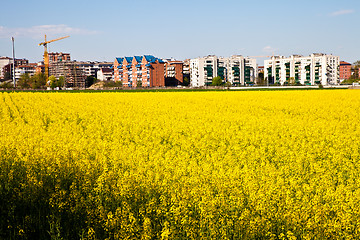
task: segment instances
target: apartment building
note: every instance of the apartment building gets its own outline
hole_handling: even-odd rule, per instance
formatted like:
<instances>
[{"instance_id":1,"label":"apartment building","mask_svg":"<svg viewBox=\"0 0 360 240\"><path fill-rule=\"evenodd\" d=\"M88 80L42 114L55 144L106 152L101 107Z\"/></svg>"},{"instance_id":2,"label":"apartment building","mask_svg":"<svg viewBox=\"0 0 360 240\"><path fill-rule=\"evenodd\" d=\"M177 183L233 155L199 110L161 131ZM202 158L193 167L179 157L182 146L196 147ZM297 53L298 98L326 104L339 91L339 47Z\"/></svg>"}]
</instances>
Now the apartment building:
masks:
<instances>
[{"instance_id":1,"label":"apartment building","mask_svg":"<svg viewBox=\"0 0 360 240\"><path fill-rule=\"evenodd\" d=\"M346 62L344 61L340 61L339 74L340 81L346 80L350 78L352 74L352 67L351 63Z\"/></svg>"},{"instance_id":2,"label":"apartment building","mask_svg":"<svg viewBox=\"0 0 360 240\"><path fill-rule=\"evenodd\" d=\"M255 79L257 75L257 68L256 59L246 58L240 55L234 55L230 57L226 58L222 57L218 57L214 55L210 55L202 58L190 59L190 76L191 86L194 87L208 86L212 84L212 79L217 76L221 77L224 83L228 82L235 86L250 84L254 83Z\"/></svg>"},{"instance_id":3,"label":"apartment building","mask_svg":"<svg viewBox=\"0 0 360 240\"><path fill-rule=\"evenodd\" d=\"M25 74L29 74L30 76L34 76L32 75L36 74L37 63L29 63L25 65L19 65L15 67L15 78L16 80L20 79L21 75Z\"/></svg>"},{"instance_id":4,"label":"apartment building","mask_svg":"<svg viewBox=\"0 0 360 240\"><path fill-rule=\"evenodd\" d=\"M72 60L70 58L70 53L54 52L48 52L49 62L50 65L53 62L57 62L68 61Z\"/></svg>"},{"instance_id":5,"label":"apartment building","mask_svg":"<svg viewBox=\"0 0 360 240\"><path fill-rule=\"evenodd\" d=\"M142 55L144 56L124 57L116 58L114 62L114 81L122 81L124 87L135 87L139 86L146 87L160 87L165 86L165 70L164 72L165 65L164 61L151 55Z\"/></svg>"},{"instance_id":6,"label":"apartment building","mask_svg":"<svg viewBox=\"0 0 360 240\"><path fill-rule=\"evenodd\" d=\"M274 56L269 60L264 60L264 77L268 79L269 84L278 84L285 85L293 83L308 85L322 84L323 85L334 85L339 84L339 67L340 61L338 56L319 53L315 53L306 57L299 55L293 55L287 58L283 56Z\"/></svg>"},{"instance_id":7,"label":"apartment building","mask_svg":"<svg viewBox=\"0 0 360 240\"><path fill-rule=\"evenodd\" d=\"M113 76L113 70L109 68L101 68L101 69L97 71L97 76L96 78L101 81L107 81L112 80Z\"/></svg>"},{"instance_id":8,"label":"apartment building","mask_svg":"<svg viewBox=\"0 0 360 240\"><path fill-rule=\"evenodd\" d=\"M182 85L183 83L183 63L182 61L170 60L166 60L165 63L165 86L173 86Z\"/></svg>"},{"instance_id":9,"label":"apartment building","mask_svg":"<svg viewBox=\"0 0 360 240\"><path fill-rule=\"evenodd\" d=\"M85 87L85 82L86 76L84 73L83 69L82 69L78 66L76 61L72 61L71 62L70 53L54 52L50 52L48 53L49 57L49 76L54 75L57 79L61 76L65 78L65 83L66 87L86 88Z\"/></svg>"},{"instance_id":10,"label":"apartment building","mask_svg":"<svg viewBox=\"0 0 360 240\"><path fill-rule=\"evenodd\" d=\"M185 59L183 62L183 77L184 79L187 78L189 82L190 78L190 59Z\"/></svg>"},{"instance_id":11,"label":"apartment building","mask_svg":"<svg viewBox=\"0 0 360 240\"><path fill-rule=\"evenodd\" d=\"M97 78L98 72L99 71L104 68L108 69L110 70L104 70L105 71L107 76L110 72L111 69L111 75L112 73L112 67L113 63L111 62L100 62L84 61L80 62L76 61L76 65L81 69L85 76L92 76L96 78ZM108 77L109 76L105 77L108 78ZM111 78L112 80L112 75Z\"/></svg>"},{"instance_id":12,"label":"apartment building","mask_svg":"<svg viewBox=\"0 0 360 240\"><path fill-rule=\"evenodd\" d=\"M13 59L9 57L0 57L0 79L2 79L5 77L5 73L7 72L10 74L10 78L12 79L13 73ZM16 70L20 66L28 66L30 61L24 58L22 59L15 59L15 78L18 79L19 73L17 75Z\"/></svg>"}]
</instances>

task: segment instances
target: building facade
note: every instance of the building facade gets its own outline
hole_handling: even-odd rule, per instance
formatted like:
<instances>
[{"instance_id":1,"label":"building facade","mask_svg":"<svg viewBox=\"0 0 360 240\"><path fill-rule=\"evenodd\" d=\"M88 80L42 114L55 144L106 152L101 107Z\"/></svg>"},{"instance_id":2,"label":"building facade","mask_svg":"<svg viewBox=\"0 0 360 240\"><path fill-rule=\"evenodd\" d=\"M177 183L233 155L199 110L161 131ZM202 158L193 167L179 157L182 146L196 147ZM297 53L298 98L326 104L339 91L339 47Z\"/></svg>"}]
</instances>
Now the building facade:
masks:
<instances>
[{"instance_id":1,"label":"building facade","mask_svg":"<svg viewBox=\"0 0 360 240\"><path fill-rule=\"evenodd\" d=\"M5 77L5 73L8 73L11 80L13 76L13 59L8 57L0 57L0 79L2 79ZM29 72L26 72L27 73L31 72L31 68L29 64L29 60L22 58L24 59L15 59L15 79L19 79L20 73L21 72L25 72L25 70L29 70ZM18 67L21 66L20 68Z\"/></svg>"},{"instance_id":2,"label":"building facade","mask_svg":"<svg viewBox=\"0 0 360 240\"><path fill-rule=\"evenodd\" d=\"M223 81L223 83L229 82L231 85L236 86L245 85L254 83L255 79L257 75L257 68L256 59L246 58L240 55L234 55L228 58L218 57L214 55L210 55L202 58L190 59L190 78L191 86L194 87L208 86L212 84L212 78L219 76Z\"/></svg>"},{"instance_id":3,"label":"building facade","mask_svg":"<svg viewBox=\"0 0 360 240\"><path fill-rule=\"evenodd\" d=\"M20 79L21 75L25 74L29 74L29 76L32 76L36 74L37 63L29 63L25 65L19 65L15 67L15 78L16 80Z\"/></svg>"},{"instance_id":4,"label":"building facade","mask_svg":"<svg viewBox=\"0 0 360 240\"><path fill-rule=\"evenodd\" d=\"M165 86L173 86L182 85L183 83L183 61L169 60L165 62Z\"/></svg>"},{"instance_id":5,"label":"building facade","mask_svg":"<svg viewBox=\"0 0 360 240\"><path fill-rule=\"evenodd\" d=\"M63 77L65 78L65 86L68 87L81 88L85 88L85 82L86 76L84 73L83 69L79 66L78 67L78 62L74 61L71 61L70 54L71 53L48 52L49 58L49 76L55 76L56 78Z\"/></svg>"},{"instance_id":6,"label":"building facade","mask_svg":"<svg viewBox=\"0 0 360 240\"><path fill-rule=\"evenodd\" d=\"M112 74L112 68L113 62L97 62L87 61L83 61L81 62L76 62L76 65L81 69L85 76L92 76L96 78L97 78L98 72L99 71L103 68L110 69ZM106 79L108 79L109 70L105 70L107 75ZM111 79L113 79L113 77L111 74Z\"/></svg>"},{"instance_id":7,"label":"building facade","mask_svg":"<svg viewBox=\"0 0 360 240\"><path fill-rule=\"evenodd\" d=\"M350 78L352 73L352 67L351 63L346 62L344 61L340 61L339 74L340 81L346 80Z\"/></svg>"},{"instance_id":8,"label":"building facade","mask_svg":"<svg viewBox=\"0 0 360 240\"><path fill-rule=\"evenodd\" d=\"M113 79L113 70L109 68L101 68L101 69L97 71L97 76L96 78L101 81L109 81Z\"/></svg>"},{"instance_id":9,"label":"building facade","mask_svg":"<svg viewBox=\"0 0 360 240\"><path fill-rule=\"evenodd\" d=\"M293 84L314 85L318 84L327 85L336 85L340 83L339 76L339 69L340 61L338 56L328 55L326 54L316 53L306 57L299 55L293 55L287 58L282 56L274 56L269 60L264 60L264 76L267 80L269 84L278 84L282 85Z\"/></svg>"},{"instance_id":10,"label":"building facade","mask_svg":"<svg viewBox=\"0 0 360 240\"><path fill-rule=\"evenodd\" d=\"M122 81L124 87L161 87L165 86L165 71L164 73L165 64L162 60L151 55L142 55L144 56L124 57L116 58L113 65L114 69L114 81Z\"/></svg>"}]
</instances>

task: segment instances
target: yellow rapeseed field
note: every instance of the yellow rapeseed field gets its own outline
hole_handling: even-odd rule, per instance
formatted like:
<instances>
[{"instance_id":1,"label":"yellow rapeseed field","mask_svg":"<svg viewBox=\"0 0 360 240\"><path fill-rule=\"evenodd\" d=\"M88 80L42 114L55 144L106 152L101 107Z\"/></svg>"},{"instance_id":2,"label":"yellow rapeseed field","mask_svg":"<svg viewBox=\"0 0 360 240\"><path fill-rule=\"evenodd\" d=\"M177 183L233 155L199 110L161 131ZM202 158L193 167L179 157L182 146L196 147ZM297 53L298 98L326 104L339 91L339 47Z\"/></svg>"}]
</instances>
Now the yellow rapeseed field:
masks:
<instances>
[{"instance_id":1,"label":"yellow rapeseed field","mask_svg":"<svg viewBox=\"0 0 360 240\"><path fill-rule=\"evenodd\" d=\"M360 90L325 90L295 91L197 92L89 93L0 93L0 239L360 239Z\"/></svg>"}]
</instances>

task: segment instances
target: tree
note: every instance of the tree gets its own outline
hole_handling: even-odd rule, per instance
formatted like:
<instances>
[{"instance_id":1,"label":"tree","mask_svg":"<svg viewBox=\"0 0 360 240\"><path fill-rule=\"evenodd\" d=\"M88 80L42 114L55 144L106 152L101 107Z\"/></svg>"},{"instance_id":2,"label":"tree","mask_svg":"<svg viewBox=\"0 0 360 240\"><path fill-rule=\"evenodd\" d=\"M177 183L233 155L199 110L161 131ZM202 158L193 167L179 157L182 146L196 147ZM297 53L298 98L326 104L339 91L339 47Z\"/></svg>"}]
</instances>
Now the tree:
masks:
<instances>
[{"instance_id":1,"label":"tree","mask_svg":"<svg viewBox=\"0 0 360 240\"><path fill-rule=\"evenodd\" d=\"M188 77L184 77L183 82L183 86L189 86L190 82L190 79Z\"/></svg>"},{"instance_id":2,"label":"tree","mask_svg":"<svg viewBox=\"0 0 360 240\"><path fill-rule=\"evenodd\" d=\"M214 77L212 80L212 84L210 85L215 86L221 86L223 83L222 79L220 78L222 77L216 76L218 77Z\"/></svg>"},{"instance_id":3,"label":"tree","mask_svg":"<svg viewBox=\"0 0 360 240\"><path fill-rule=\"evenodd\" d=\"M137 82L137 87L142 87L142 82L143 81L139 80Z\"/></svg>"},{"instance_id":4,"label":"tree","mask_svg":"<svg viewBox=\"0 0 360 240\"><path fill-rule=\"evenodd\" d=\"M360 65L360 60L359 60L355 62L352 64L359 67Z\"/></svg>"},{"instance_id":5,"label":"tree","mask_svg":"<svg viewBox=\"0 0 360 240\"><path fill-rule=\"evenodd\" d=\"M295 78L294 77L290 77L289 80L288 80L290 85L295 85Z\"/></svg>"},{"instance_id":6,"label":"tree","mask_svg":"<svg viewBox=\"0 0 360 240\"><path fill-rule=\"evenodd\" d=\"M30 75L27 73L20 75L20 78L17 83L17 86L23 89L27 89L31 87L31 84Z\"/></svg>"},{"instance_id":7,"label":"tree","mask_svg":"<svg viewBox=\"0 0 360 240\"><path fill-rule=\"evenodd\" d=\"M14 88L13 83L7 81L3 81L5 82L0 83L0 90L1 88L4 89L10 89Z\"/></svg>"},{"instance_id":8,"label":"tree","mask_svg":"<svg viewBox=\"0 0 360 240\"><path fill-rule=\"evenodd\" d=\"M262 85L266 85L266 82L264 78L264 74L263 72L259 72L258 75L256 82L258 86L259 84L260 86Z\"/></svg>"},{"instance_id":9,"label":"tree","mask_svg":"<svg viewBox=\"0 0 360 240\"><path fill-rule=\"evenodd\" d=\"M86 88L89 87L95 83L96 83L97 79L93 76L87 76L85 80L85 86Z\"/></svg>"},{"instance_id":10,"label":"tree","mask_svg":"<svg viewBox=\"0 0 360 240\"><path fill-rule=\"evenodd\" d=\"M55 75L54 77L53 75L49 77L50 87L52 89L56 88L58 83L57 82L57 78L56 80Z\"/></svg>"},{"instance_id":11,"label":"tree","mask_svg":"<svg viewBox=\"0 0 360 240\"><path fill-rule=\"evenodd\" d=\"M10 72L5 72L4 75L4 81L9 80L11 79L11 75Z\"/></svg>"},{"instance_id":12,"label":"tree","mask_svg":"<svg viewBox=\"0 0 360 240\"><path fill-rule=\"evenodd\" d=\"M31 86L34 89L38 89L45 88L46 82L46 77L44 73L39 73L34 75L30 78Z\"/></svg>"},{"instance_id":13,"label":"tree","mask_svg":"<svg viewBox=\"0 0 360 240\"><path fill-rule=\"evenodd\" d=\"M232 83L228 81L225 83L225 87L228 87L226 88L232 87Z\"/></svg>"},{"instance_id":14,"label":"tree","mask_svg":"<svg viewBox=\"0 0 360 240\"><path fill-rule=\"evenodd\" d=\"M65 83L65 77L64 76L60 76L58 80L58 87L64 87Z\"/></svg>"}]
</instances>

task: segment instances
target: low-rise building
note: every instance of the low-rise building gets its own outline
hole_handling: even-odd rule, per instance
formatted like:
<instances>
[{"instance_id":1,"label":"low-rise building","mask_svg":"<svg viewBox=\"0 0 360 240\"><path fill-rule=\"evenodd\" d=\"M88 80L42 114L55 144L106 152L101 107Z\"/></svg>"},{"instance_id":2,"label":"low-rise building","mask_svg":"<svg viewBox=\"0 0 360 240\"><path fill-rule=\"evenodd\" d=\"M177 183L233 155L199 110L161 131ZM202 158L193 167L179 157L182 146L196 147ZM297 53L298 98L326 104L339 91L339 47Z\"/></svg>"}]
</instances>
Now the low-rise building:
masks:
<instances>
[{"instance_id":1,"label":"low-rise building","mask_svg":"<svg viewBox=\"0 0 360 240\"><path fill-rule=\"evenodd\" d=\"M338 56L336 56L318 53L314 53L306 57L299 55L293 55L287 58L283 56L274 56L269 60L264 60L264 75L269 84L278 84L282 85L293 84L314 85L318 84L327 85L336 85L340 83L339 78L339 67L340 61Z\"/></svg>"}]
</instances>

